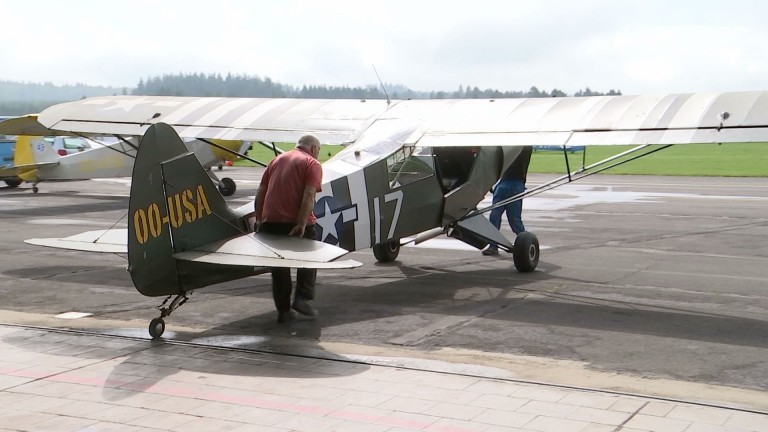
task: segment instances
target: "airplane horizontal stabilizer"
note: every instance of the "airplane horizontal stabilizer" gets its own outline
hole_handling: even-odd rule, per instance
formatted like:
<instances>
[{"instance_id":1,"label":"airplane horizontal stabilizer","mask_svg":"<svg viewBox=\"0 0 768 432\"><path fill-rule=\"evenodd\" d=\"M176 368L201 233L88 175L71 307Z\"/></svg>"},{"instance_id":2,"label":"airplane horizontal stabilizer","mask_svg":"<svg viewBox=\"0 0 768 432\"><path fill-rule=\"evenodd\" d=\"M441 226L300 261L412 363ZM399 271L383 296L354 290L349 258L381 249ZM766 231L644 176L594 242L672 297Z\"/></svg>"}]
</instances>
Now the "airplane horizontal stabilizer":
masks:
<instances>
[{"instance_id":1,"label":"airplane horizontal stabilizer","mask_svg":"<svg viewBox=\"0 0 768 432\"><path fill-rule=\"evenodd\" d=\"M173 254L174 258L182 260L227 265L328 269L333 268L354 268L363 264L353 260L333 261L349 252L345 249L322 242L306 239L260 233L252 233L226 240L214 242L194 249Z\"/></svg>"},{"instance_id":2,"label":"airplane horizontal stabilizer","mask_svg":"<svg viewBox=\"0 0 768 432\"><path fill-rule=\"evenodd\" d=\"M127 229L114 229L112 230L100 230L90 231L64 238L36 238L25 240L25 243L41 246L63 249L93 252L120 253L127 253Z\"/></svg>"},{"instance_id":3,"label":"airplane horizontal stabilizer","mask_svg":"<svg viewBox=\"0 0 768 432\"><path fill-rule=\"evenodd\" d=\"M54 166L58 165L58 162L50 162L48 163L43 163L29 164L9 166L0 168L0 177L8 177L19 176L34 170L50 166Z\"/></svg>"},{"instance_id":4,"label":"airplane horizontal stabilizer","mask_svg":"<svg viewBox=\"0 0 768 432\"><path fill-rule=\"evenodd\" d=\"M332 261L328 262L306 261L293 259L240 255L212 252L187 251L172 255L176 259L195 262L201 262L224 265L241 266L268 267L304 268L325 269L343 269L359 267L363 264L354 260Z\"/></svg>"}]
</instances>

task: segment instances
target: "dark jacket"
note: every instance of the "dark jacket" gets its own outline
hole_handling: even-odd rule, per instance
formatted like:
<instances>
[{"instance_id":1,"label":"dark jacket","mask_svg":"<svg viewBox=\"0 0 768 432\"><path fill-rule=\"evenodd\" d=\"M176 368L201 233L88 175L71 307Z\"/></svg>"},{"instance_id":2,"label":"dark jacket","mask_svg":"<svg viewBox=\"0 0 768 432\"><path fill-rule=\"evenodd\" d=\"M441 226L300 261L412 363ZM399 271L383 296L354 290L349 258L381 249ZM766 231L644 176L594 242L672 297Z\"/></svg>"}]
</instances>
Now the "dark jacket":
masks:
<instances>
[{"instance_id":1,"label":"dark jacket","mask_svg":"<svg viewBox=\"0 0 768 432\"><path fill-rule=\"evenodd\" d=\"M524 146L517 157L503 174L500 180L520 180L524 183L526 182L528 169L532 153L532 146Z\"/></svg>"}]
</instances>

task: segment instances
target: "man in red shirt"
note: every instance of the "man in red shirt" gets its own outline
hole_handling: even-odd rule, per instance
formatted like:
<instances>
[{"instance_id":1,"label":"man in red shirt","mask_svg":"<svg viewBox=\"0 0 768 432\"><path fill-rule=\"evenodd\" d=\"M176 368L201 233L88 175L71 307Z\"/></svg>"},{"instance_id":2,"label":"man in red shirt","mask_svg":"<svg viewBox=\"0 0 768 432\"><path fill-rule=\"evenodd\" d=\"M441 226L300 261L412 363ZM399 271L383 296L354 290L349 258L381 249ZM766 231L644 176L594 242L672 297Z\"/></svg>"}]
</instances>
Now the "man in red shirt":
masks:
<instances>
[{"instance_id":1,"label":"man in red shirt","mask_svg":"<svg viewBox=\"0 0 768 432\"><path fill-rule=\"evenodd\" d=\"M261 232L315 239L315 228L316 218L312 211L314 206L316 193L321 191L322 175L322 166L317 160L321 141L314 135L304 135L299 139L295 149L281 154L270 163L263 174L255 199L256 230ZM291 308L304 315L313 316L317 314L316 310L309 305L308 301L314 299L317 269L297 269L296 294L291 304L292 282L289 268L271 268L272 290L279 323L290 322L293 318Z\"/></svg>"}]
</instances>

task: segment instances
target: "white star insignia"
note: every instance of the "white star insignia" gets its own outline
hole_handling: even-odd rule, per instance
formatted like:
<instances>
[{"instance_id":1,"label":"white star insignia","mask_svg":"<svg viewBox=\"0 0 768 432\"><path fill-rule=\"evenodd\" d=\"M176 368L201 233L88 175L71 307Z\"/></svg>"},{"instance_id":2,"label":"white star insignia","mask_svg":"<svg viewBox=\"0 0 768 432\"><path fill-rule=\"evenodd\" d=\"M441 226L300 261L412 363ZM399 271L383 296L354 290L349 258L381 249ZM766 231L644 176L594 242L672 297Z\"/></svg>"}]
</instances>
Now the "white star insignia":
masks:
<instances>
[{"instance_id":1,"label":"white star insignia","mask_svg":"<svg viewBox=\"0 0 768 432\"><path fill-rule=\"evenodd\" d=\"M146 98L133 98L131 99L123 99L114 101L115 105L109 107L104 109L104 111L117 109L121 109L127 112L131 111L134 108L139 105L148 103L152 102Z\"/></svg>"},{"instance_id":2,"label":"white star insignia","mask_svg":"<svg viewBox=\"0 0 768 432\"><path fill-rule=\"evenodd\" d=\"M324 215L320 218L317 219L317 223L322 227L323 231L323 238L320 240L324 242L326 238L331 235L338 240L339 239L338 234L336 227L336 223L338 219L341 215L341 212L333 213L329 207L327 201L324 203L325 207Z\"/></svg>"}]
</instances>

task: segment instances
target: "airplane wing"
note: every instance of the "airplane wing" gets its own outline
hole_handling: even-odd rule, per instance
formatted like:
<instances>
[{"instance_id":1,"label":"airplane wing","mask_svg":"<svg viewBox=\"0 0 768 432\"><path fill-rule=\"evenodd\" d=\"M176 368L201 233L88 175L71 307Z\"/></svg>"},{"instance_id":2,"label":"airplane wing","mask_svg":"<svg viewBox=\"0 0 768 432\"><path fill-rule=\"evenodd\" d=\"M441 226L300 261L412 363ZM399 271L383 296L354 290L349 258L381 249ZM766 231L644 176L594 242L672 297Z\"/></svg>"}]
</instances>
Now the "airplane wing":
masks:
<instances>
[{"instance_id":1,"label":"airplane wing","mask_svg":"<svg viewBox=\"0 0 768 432\"><path fill-rule=\"evenodd\" d=\"M349 252L347 250L322 242L292 237L278 236L259 233L251 233L227 240L211 243L195 249L174 254L174 259L237 266L338 269L360 267L362 263L352 260L336 260ZM112 230L95 230L63 238L36 238L25 240L25 243L61 249L127 254L128 229L114 229Z\"/></svg>"},{"instance_id":2,"label":"airplane wing","mask_svg":"<svg viewBox=\"0 0 768 432\"><path fill-rule=\"evenodd\" d=\"M30 114L25 116L15 117L0 121L0 135L18 135L41 136L47 136L62 135L67 134L64 132L50 129L39 123L37 114Z\"/></svg>"},{"instance_id":3,"label":"airplane wing","mask_svg":"<svg viewBox=\"0 0 768 432\"><path fill-rule=\"evenodd\" d=\"M674 94L654 96L611 96L484 100L462 100L431 118L427 127L413 134L405 143L422 146L499 146L550 145L561 146L719 143L730 142L765 142L768 130L768 91L686 94Z\"/></svg>"},{"instance_id":4,"label":"airplane wing","mask_svg":"<svg viewBox=\"0 0 768 432\"><path fill-rule=\"evenodd\" d=\"M768 91L722 93L674 94L651 96L607 96L550 98L408 100L388 102L381 100L274 99L120 96L91 98L49 107L39 115L39 122L47 128L85 133L141 135L153 122L169 123L182 137L252 141L295 141L301 134L312 132L328 143L352 143L365 131L376 127L409 130L407 144L421 146L481 146L666 144L741 142L763 142L768 131Z\"/></svg>"},{"instance_id":5,"label":"airplane wing","mask_svg":"<svg viewBox=\"0 0 768 432\"><path fill-rule=\"evenodd\" d=\"M388 108L385 100L332 100L276 98L269 99L249 98L112 96L90 98L52 106L42 112L39 117L40 123L52 129L90 134L112 134L141 136L152 123L163 122L173 126L181 137L249 141L290 142L309 132L317 134L323 142L342 143L354 138L356 131L364 130L367 124Z\"/></svg>"}]
</instances>

